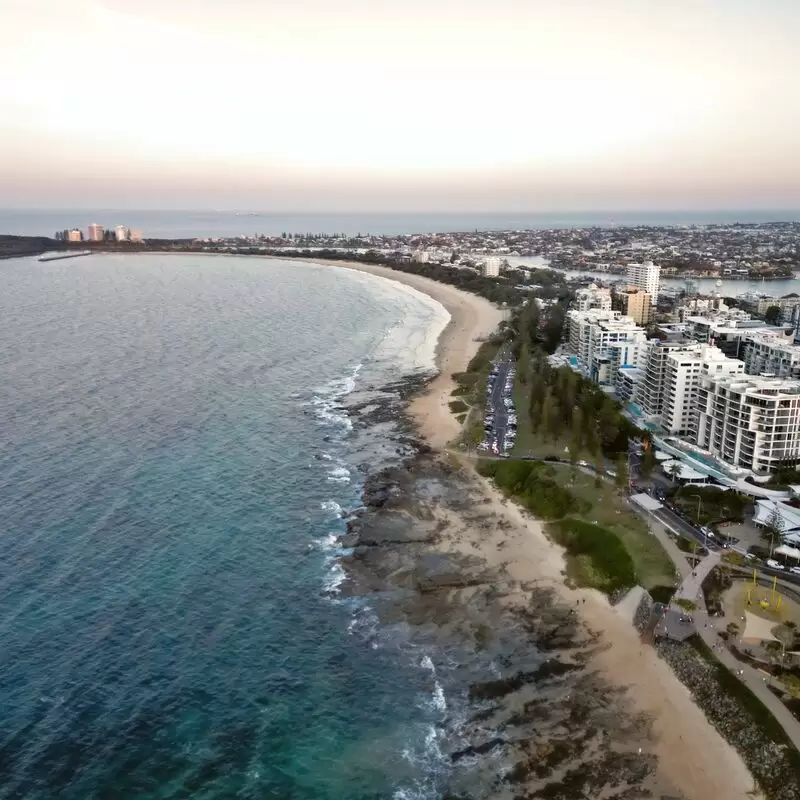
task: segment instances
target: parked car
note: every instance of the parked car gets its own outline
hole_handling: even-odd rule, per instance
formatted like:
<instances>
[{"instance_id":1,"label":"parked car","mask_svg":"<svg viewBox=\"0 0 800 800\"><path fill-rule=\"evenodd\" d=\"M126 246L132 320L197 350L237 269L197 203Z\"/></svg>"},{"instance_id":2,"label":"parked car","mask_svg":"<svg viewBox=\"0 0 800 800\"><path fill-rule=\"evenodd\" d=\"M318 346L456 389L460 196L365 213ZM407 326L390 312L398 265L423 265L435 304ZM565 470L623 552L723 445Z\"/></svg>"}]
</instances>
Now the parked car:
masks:
<instances>
[{"instance_id":1,"label":"parked car","mask_svg":"<svg viewBox=\"0 0 800 800\"><path fill-rule=\"evenodd\" d=\"M773 559L769 559L765 562L767 566L773 569L780 570L784 570L785 566Z\"/></svg>"}]
</instances>

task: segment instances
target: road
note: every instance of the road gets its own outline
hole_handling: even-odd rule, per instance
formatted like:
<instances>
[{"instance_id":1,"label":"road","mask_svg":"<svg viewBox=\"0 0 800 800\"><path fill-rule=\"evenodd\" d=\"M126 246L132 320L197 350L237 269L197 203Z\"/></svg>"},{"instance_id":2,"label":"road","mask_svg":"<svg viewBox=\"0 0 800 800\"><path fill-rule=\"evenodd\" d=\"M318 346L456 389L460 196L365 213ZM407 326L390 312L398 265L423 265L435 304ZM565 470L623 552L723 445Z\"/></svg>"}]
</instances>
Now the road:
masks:
<instances>
[{"instance_id":1,"label":"road","mask_svg":"<svg viewBox=\"0 0 800 800\"><path fill-rule=\"evenodd\" d=\"M505 444L508 427L508 412L504 403L504 386L513 362L506 360L498 362L498 370L487 405L494 413L494 423L489 438L490 443L496 439L498 444L498 450L501 455L506 452Z\"/></svg>"}]
</instances>

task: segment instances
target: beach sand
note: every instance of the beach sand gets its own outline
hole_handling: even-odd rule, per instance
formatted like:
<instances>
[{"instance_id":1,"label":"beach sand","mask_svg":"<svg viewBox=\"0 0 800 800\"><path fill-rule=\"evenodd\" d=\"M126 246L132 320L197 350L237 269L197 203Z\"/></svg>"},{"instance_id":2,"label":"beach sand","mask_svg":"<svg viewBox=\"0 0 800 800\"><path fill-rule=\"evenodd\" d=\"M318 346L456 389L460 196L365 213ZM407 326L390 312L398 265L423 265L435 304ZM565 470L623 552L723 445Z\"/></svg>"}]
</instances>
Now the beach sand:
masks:
<instances>
[{"instance_id":1,"label":"beach sand","mask_svg":"<svg viewBox=\"0 0 800 800\"><path fill-rule=\"evenodd\" d=\"M438 340L437 354L438 375L428 386L427 391L412 402L411 411L420 431L429 443L436 448L443 448L458 435L461 427L449 409L451 393L456 386L451 374L465 370L483 340L493 333L505 316L505 312L487 300L425 277L385 267L354 262L336 262L320 259L303 259L309 263L356 270L396 281L426 294L443 305L452 318Z\"/></svg>"},{"instance_id":2,"label":"beach sand","mask_svg":"<svg viewBox=\"0 0 800 800\"><path fill-rule=\"evenodd\" d=\"M645 746L657 756L659 777L689 800L719 797L734 800L753 796L753 779L737 752L714 729L692 699L690 693L649 645L643 645L633 626L613 610L604 595L593 591L568 589L564 584L564 561L561 549L546 538L541 523L515 504L507 501L488 481L480 480L487 511L508 523L488 530L472 531L462 526L458 537L448 540L447 548L484 559L491 566L502 564L514 580L553 587L568 604L577 606L588 628L600 634L602 645L592 665L612 683L624 688L632 708L653 718L654 740ZM425 393L413 402L410 410L422 434L436 448L442 448L458 434L459 427L448 407L453 384L451 373L463 371L479 347L480 340L492 332L503 317L503 312L484 299L419 276L371 265L315 262L356 269L404 283L430 295L445 306L452 317L438 344L439 374Z\"/></svg>"}]
</instances>

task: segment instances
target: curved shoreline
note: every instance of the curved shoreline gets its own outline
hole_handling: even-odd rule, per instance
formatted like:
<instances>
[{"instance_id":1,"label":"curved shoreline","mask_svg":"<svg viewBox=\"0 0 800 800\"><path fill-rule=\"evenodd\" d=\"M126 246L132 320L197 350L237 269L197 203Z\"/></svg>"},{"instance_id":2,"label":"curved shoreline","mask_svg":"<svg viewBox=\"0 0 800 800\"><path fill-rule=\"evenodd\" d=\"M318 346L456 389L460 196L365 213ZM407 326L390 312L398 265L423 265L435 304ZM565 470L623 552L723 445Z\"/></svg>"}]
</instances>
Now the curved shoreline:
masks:
<instances>
[{"instance_id":1,"label":"curved shoreline","mask_svg":"<svg viewBox=\"0 0 800 800\"><path fill-rule=\"evenodd\" d=\"M489 565L505 564L511 576L521 581L551 585L570 606L585 598L580 607L582 619L592 630L600 632L604 645L592 663L609 681L623 688L633 707L653 718L659 771L667 782L679 789L688 800L717 796L733 800L753 797L753 779L740 756L711 725L684 685L652 648L643 646L634 627L611 608L606 597L594 591L568 589L563 583L564 551L546 538L541 522L508 501L492 485L481 479L491 500L491 510L511 523L517 535L509 536L507 531L479 532L452 545L452 549L464 554L479 554ZM503 312L484 299L430 279L377 266L355 263L314 260L310 263L358 270L404 283L429 294L447 308L452 318L438 342L439 374L408 408L423 437L435 448L441 450L458 434L460 428L447 404L455 384L450 375L464 370L480 345L475 339L491 334L503 318Z\"/></svg>"},{"instance_id":2,"label":"curved shoreline","mask_svg":"<svg viewBox=\"0 0 800 800\"><path fill-rule=\"evenodd\" d=\"M753 780L740 756L713 728L684 685L653 649L642 645L634 628L611 608L605 596L593 591L573 590L563 584L564 552L544 536L543 524L506 499L484 479L477 479L480 493L486 497L485 510L508 524L506 528L478 529L467 520L461 520L460 534L443 546L449 551L480 558L489 566L502 566L516 582L553 588L571 608L584 599L579 608L584 624L601 636L602 646L590 666L623 690L632 708L653 718L655 741L646 747L658 757L658 773L666 784L677 789L686 800L700 800L705 797L724 797L730 800L752 797ZM454 385L451 374L464 370L479 346L478 338L491 335L503 317L503 312L482 298L430 279L376 265L308 259L291 259L297 263L340 268L367 273L413 287L441 303L452 317L436 343L438 374L412 402L409 409L422 437L438 450L443 450L461 429L447 405ZM281 260L279 256L249 256Z\"/></svg>"}]
</instances>

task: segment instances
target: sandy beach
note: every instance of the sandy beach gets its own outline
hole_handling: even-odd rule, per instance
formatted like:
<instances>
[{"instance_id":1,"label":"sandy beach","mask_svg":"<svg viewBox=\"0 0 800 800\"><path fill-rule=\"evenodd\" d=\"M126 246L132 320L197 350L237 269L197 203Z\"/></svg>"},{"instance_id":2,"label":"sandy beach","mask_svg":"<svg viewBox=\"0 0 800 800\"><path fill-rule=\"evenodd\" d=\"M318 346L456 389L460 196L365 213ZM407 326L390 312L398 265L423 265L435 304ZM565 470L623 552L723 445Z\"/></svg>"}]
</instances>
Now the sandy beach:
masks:
<instances>
[{"instance_id":1,"label":"sandy beach","mask_svg":"<svg viewBox=\"0 0 800 800\"><path fill-rule=\"evenodd\" d=\"M650 646L642 645L634 628L613 610L605 597L598 592L568 589L563 582L564 562L561 549L546 538L541 523L514 504L505 500L488 482L475 476L475 490L484 496L474 500L504 524L479 528L456 518L447 520L450 532L445 538L444 548L472 557L478 556L491 567L499 568L521 585L552 587L569 606L577 605L586 627L599 637L600 645L590 665L611 683L621 688L631 710L652 719L652 736L642 745L656 757L659 788L668 787L689 800L701 800L708 797L742 798L753 797L753 779L737 752L716 732L692 699L689 692ZM441 449L458 433L459 427L447 405L453 385L451 374L465 369L482 339L492 332L504 314L486 300L432 280L376 266L337 263L332 266L356 269L404 283L432 296L446 307L452 318L440 339L438 354L440 374L412 404L410 410L420 431L434 448Z\"/></svg>"}]
</instances>

